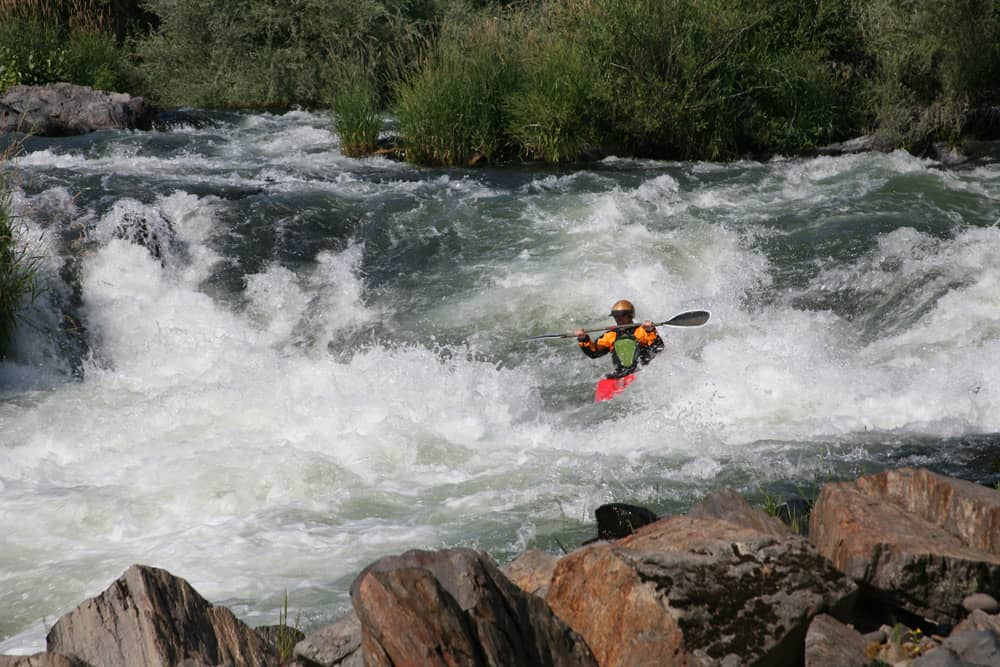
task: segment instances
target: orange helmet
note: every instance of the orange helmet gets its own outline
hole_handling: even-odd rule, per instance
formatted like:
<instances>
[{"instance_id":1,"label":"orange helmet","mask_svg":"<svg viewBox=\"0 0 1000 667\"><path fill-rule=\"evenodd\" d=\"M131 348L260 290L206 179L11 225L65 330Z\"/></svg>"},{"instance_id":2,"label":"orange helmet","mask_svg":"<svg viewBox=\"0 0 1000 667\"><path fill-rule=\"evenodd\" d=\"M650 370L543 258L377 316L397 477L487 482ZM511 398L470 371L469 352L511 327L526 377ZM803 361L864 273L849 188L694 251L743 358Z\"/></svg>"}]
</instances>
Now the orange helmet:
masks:
<instances>
[{"instance_id":1,"label":"orange helmet","mask_svg":"<svg viewBox=\"0 0 1000 667\"><path fill-rule=\"evenodd\" d=\"M634 317L635 313L634 305L629 300L618 300L612 307L610 315L612 317L623 315L626 315L630 317Z\"/></svg>"}]
</instances>

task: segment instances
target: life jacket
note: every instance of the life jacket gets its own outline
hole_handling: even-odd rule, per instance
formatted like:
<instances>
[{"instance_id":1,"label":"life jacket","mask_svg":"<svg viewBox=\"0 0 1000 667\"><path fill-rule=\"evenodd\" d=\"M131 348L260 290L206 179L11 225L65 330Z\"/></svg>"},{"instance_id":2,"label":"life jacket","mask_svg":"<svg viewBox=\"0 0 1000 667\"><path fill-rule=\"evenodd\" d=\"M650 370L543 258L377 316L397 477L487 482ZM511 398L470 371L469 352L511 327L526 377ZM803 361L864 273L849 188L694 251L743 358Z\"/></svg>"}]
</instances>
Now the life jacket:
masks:
<instances>
[{"instance_id":1,"label":"life jacket","mask_svg":"<svg viewBox=\"0 0 1000 667\"><path fill-rule=\"evenodd\" d=\"M612 345L612 357L615 367L615 371L607 377L622 377L635 371L640 361L639 344L634 335L634 328L624 330L615 330L615 339Z\"/></svg>"}]
</instances>

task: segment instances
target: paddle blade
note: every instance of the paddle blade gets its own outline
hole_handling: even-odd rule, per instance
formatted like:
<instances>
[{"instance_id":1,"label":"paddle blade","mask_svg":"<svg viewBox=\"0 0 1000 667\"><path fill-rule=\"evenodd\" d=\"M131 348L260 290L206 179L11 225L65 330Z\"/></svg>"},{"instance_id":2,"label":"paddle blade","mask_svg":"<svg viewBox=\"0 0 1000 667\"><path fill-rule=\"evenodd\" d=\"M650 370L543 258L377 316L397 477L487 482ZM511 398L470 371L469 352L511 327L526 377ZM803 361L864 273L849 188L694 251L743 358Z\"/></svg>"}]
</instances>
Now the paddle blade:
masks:
<instances>
[{"instance_id":1,"label":"paddle blade","mask_svg":"<svg viewBox=\"0 0 1000 667\"><path fill-rule=\"evenodd\" d=\"M657 323L657 325L678 326L688 327L689 326L700 326L705 324L710 318L710 312L703 310L694 310L685 312L677 315L669 320L663 322Z\"/></svg>"}]
</instances>

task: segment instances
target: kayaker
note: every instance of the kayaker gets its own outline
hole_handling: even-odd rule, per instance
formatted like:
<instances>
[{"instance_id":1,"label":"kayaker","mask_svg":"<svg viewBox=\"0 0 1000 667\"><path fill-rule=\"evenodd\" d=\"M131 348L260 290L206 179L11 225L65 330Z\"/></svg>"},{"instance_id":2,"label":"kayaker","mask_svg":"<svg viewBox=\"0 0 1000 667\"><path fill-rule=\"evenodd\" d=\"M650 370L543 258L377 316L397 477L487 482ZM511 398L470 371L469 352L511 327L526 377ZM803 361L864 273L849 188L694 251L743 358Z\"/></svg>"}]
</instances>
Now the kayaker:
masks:
<instances>
[{"instance_id":1,"label":"kayaker","mask_svg":"<svg viewBox=\"0 0 1000 667\"><path fill-rule=\"evenodd\" d=\"M597 358L611 352L614 364L614 371L605 377L612 378L621 378L634 372L640 364L645 365L664 348L664 344L651 320L645 320L640 324L634 324L635 308L629 300L619 300L612 307L610 316L614 318L616 324L615 328L604 333L597 340L592 340L584 329L578 329L576 333L579 347L588 357Z\"/></svg>"}]
</instances>

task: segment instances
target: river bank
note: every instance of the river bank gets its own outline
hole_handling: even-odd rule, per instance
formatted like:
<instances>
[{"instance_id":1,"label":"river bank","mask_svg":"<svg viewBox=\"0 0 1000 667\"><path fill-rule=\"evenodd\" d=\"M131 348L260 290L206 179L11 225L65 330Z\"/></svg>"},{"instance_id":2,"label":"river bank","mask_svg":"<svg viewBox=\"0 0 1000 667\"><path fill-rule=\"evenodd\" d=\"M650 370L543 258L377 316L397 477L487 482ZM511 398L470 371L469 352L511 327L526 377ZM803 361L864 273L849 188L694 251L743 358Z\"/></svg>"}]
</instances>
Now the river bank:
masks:
<instances>
[{"instance_id":1,"label":"river bank","mask_svg":"<svg viewBox=\"0 0 1000 667\"><path fill-rule=\"evenodd\" d=\"M163 570L134 565L104 593L59 619L48 634L48 652L28 657L0 656L2 667L157 665L390 665L394 664L613 665L667 664L841 667L880 662L895 665L995 664L1000 658L1000 616L995 596L1000 594L1000 491L918 469L902 469L823 486L810 515L808 541L728 488L712 493L684 515L662 518L616 538L599 540L561 556L530 550L499 568L489 555L469 549L412 551L378 560L358 574L351 588L353 611L336 623L301 636L286 625L255 632L223 608L210 605L184 581Z\"/></svg>"}]
</instances>

